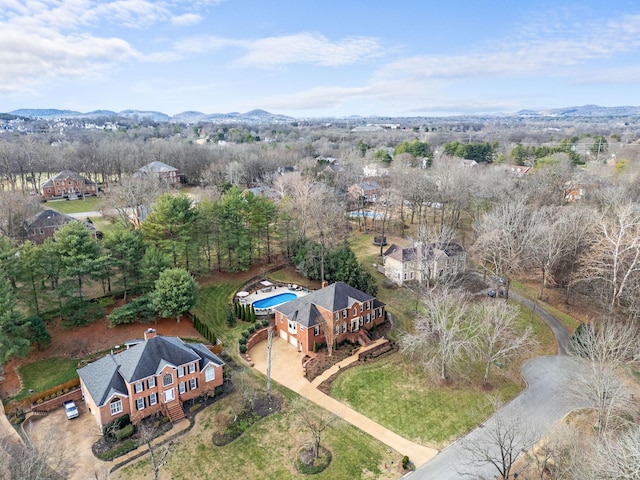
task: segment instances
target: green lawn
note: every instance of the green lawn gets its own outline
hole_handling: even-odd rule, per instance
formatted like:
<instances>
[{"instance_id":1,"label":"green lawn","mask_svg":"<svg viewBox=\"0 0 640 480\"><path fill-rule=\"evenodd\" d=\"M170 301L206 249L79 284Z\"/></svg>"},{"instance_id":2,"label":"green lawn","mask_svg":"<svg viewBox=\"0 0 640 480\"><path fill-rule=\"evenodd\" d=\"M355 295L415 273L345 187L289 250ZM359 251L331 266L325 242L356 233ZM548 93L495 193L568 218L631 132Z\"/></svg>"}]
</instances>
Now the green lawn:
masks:
<instances>
[{"instance_id":1,"label":"green lawn","mask_svg":"<svg viewBox=\"0 0 640 480\"><path fill-rule=\"evenodd\" d=\"M95 197L85 197L84 199L72 200L59 200L49 201L42 206L44 206L66 214L72 214L98 210L102 201L101 197Z\"/></svg>"},{"instance_id":2,"label":"green lawn","mask_svg":"<svg viewBox=\"0 0 640 480\"><path fill-rule=\"evenodd\" d=\"M226 322L227 318L227 310L235 294L244 284L243 280L227 282L214 282L201 287L199 291L197 303L192 311L198 316L199 320L208 325L216 335L223 343L227 352L233 355L237 350L237 342L242 331L247 329L251 324L238 320L235 327L229 327Z\"/></svg>"},{"instance_id":3,"label":"green lawn","mask_svg":"<svg viewBox=\"0 0 640 480\"><path fill-rule=\"evenodd\" d=\"M509 381L504 377L495 377L491 380L494 387L490 392L484 392L474 386L467 387L455 385L447 387L432 387L423 372L417 367L407 364L402 356L393 356L374 363L344 371L333 384L332 396L351 406L363 414L402 436L423 444L440 447L466 432L487 417L491 411L489 397L498 395L503 399L510 399L522 390L522 385Z\"/></svg>"},{"instance_id":4,"label":"green lawn","mask_svg":"<svg viewBox=\"0 0 640 480\"><path fill-rule=\"evenodd\" d=\"M18 368L23 382L23 388L19 394L14 399L19 400L29 396L29 390L31 389L35 392L40 392L72 380L77 377L78 360L66 358L51 358L28 364Z\"/></svg>"},{"instance_id":5,"label":"green lawn","mask_svg":"<svg viewBox=\"0 0 640 480\"><path fill-rule=\"evenodd\" d=\"M294 394L280 390L287 398L283 410L261 420L253 425L238 438L224 447L213 446L212 434L219 429L221 412L233 412L240 400L240 391L208 408L197 416L197 422L192 431L178 443L163 470L173 480L215 478L219 480L254 479L297 479L303 477L295 471L294 462L298 449L310 440L310 434L300 426L297 412L302 408L306 410L318 408L303 399L294 401ZM341 420L336 420L322 435L321 444L332 451L333 456L330 466L323 472L312 477L318 480L351 479L399 478L398 470L393 476L381 474L386 461L390 466L392 459L397 466L402 457L396 452L388 453L385 445ZM112 478L133 479L141 478L151 473L150 461L146 458L115 472Z\"/></svg>"}]
</instances>

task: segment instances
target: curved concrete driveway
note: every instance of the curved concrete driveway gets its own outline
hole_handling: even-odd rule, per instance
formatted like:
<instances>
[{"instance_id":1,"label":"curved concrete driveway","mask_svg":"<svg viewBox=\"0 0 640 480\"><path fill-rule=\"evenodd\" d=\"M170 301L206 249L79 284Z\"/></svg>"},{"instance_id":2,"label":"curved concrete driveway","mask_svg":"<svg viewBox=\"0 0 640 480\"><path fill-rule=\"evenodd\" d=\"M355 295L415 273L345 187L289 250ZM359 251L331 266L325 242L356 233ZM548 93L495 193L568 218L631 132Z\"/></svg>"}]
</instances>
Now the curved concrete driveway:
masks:
<instances>
[{"instance_id":1,"label":"curved concrete driveway","mask_svg":"<svg viewBox=\"0 0 640 480\"><path fill-rule=\"evenodd\" d=\"M474 429L462 439L446 448L433 459L411 474L411 478L422 479L455 480L462 479L493 478L496 472L495 467L488 465L481 467L469 467L469 461L463 446L464 442L482 444L487 432L494 426L497 419L508 425L521 419L525 421L528 429L536 433L539 440L560 420L573 410L587 406L565 394L567 384L571 384L584 366L577 359L567 356L571 350L571 341L568 329L553 316L535 303L514 292L510 292L509 297L533 311L549 326L556 338L559 356L547 356L534 358L523 365L522 374L527 386L525 390L508 404L501 408L480 428Z\"/></svg>"},{"instance_id":2,"label":"curved concrete driveway","mask_svg":"<svg viewBox=\"0 0 640 480\"><path fill-rule=\"evenodd\" d=\"M507 426L520 421L540 438L549 431L554 424L574 409L586 406L564 394L565 386L571 382L581 367L578 360L567 356L546 356L534 358L526 363L522 369L523 376L528 385L527 389L506 405L480 427L473 430L462 439L446 448L433 459L411 474L410 479L449 480L491 478L496 474L495 466L489 465L481 467L471 467L463 445L465 441L478 445L490 443L483 439L495 424L497 417Z\"/></svg>"},{"instance_id":3,"label":"curved concrete driveway","mask_svg":"<svg viewBox=\"0 0 640 480\"><path fill-rule=\"evenodd\" d=\"M437 450L414 443L394 433L342 403L323 393L316 388L317 382L311 383L302 376L302 360L304 355L284 341L278 338L274 338L272 352L271 377L275 381L331 412L397 451L402 455L406 455L417 465L422 465L437 454ZM253 347L250 352L255 368L266 375L267 351L267 341L265 340ZM345 363L351 361L347 359Z\"/></svg>"}]
</instances>

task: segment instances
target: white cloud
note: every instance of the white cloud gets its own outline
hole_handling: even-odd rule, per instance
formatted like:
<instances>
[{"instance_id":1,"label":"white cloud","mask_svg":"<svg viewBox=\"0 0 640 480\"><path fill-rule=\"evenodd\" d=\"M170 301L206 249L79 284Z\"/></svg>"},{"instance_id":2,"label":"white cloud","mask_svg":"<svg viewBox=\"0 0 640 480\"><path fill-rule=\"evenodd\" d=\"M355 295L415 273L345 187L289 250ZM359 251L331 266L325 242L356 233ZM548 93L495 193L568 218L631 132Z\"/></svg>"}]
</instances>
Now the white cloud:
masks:
<instances>
[{"instance_id":1,"label":"white cloud","mask_svg":"<svg viewBox=\"0 0 640 480\"><path fill-rule=\"evenodd\" d=\"M175 16L171 18L171 23L178 26L188 26L200 23L204 17L198 14L182 14L184 15Z\"/></svg>"},{"instance_id":2,"label":"white cloud","mask_svg":"<svg viewBox=\"0 0 640 480\"><path fill-rule=\"evenodd\" d=\"M277 37L270 37L257 40L244 42L244 48L248 51L235 62L236 65L266 68L298 63L315 64L326 66L339 66L352 64L367 58L380 55L383 50L376 39L367 37L350 37L333 42L321 34L304 33Z\"/></svg>"}]
</instances>

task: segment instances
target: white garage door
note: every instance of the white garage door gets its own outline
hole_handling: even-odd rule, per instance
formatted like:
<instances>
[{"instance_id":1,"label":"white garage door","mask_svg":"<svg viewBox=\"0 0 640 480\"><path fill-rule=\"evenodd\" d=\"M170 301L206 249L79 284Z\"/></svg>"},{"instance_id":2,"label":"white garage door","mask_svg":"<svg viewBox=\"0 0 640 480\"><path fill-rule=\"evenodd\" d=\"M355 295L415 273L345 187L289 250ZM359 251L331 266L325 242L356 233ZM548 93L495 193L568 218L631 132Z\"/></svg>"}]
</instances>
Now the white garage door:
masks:
<instances>
[{"instance_id":1,"label":"white garage door","mask_svg":"<svg viewBox=\"0 0 640 480\"><path fill-rule=\"evenodd\" d=\"M290 337L289 341L291 344L292 345L296 347L298 346L297 339L298 338L291 336L293 337Z\"/></svg>"},{"instance_id":2,"label":"white garage door","mask_svg":"<svg viewBox=\"0 0 640 480\"><path fill-rule=\"evenodd\" d=\"M280 337L286 341L288 340L288 338L286 330L280 330Z\"/></svg>"}]
</instances>

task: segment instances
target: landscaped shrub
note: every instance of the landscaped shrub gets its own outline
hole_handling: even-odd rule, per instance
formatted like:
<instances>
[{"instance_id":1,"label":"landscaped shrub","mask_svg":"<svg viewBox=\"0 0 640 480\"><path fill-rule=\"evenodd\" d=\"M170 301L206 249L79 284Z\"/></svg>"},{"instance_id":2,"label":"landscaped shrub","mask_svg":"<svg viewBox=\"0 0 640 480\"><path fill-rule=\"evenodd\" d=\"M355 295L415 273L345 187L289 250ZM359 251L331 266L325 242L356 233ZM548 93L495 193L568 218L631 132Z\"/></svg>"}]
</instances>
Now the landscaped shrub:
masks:
<instances>
[{"instance_id":1,"label":"landscaped shrub","mask_svg":"<svg viewBox=\"0 0 640 480\"><path fill-rule=\"evenodd\" d=\"M255 332L255 326L251 326L248 328L248 332L251 334Z\"/></svg>"},{"instance_id":2,"label":"landscaped shrub","mask_svg":"<svg viewBox=\"0 0 640 480\"><path fill-rule=\"evenodd\" d=\"M106 452L100 453L96 453L96 456L101 460L106 461L110 461L133 450L134 450L138 447L136 440L132 439L129 439L119 444L113 449Z\"/></svg>"},{"instance_id":3,"label":"landscaped shrub","mask_svg":"<svg viewBox=\"0 0 640 480\"><path fill-rule=\"evenodd\" d=\"M245 339L249 337L250 335L251 334L247 331L243 331L241 334L241 336L245 338Z\"/></svg>"},{"instance_id":4,"label":"landscaped shrub","mask_svg":"<svg viewBox=\"0 0 640 480\"><path fill-rule=\"evenodd\" d=\"M117 440L121 441L133 435L134 429L134 428L133 424L129 424L117 431L115 435Z\"/></svg>"},{"instance_id":5,"label":"landscaped shrub","mask_svg":"<svg viewBox=\"0 0 640 480\"><path fill-rule=\"evenodd\" d=\"M131 424L130 416L127 414L117 418L113 421L103 427L103 435L105 439L115 439L116 437L115 431L116 432Z\"/></svg>"},{"instance_id":6,"label":"landscaped shrub","mask_svg":"<svg viewBox=\"0 0 640 480\"><path fill-rule=\"evenodd\" d=\"M269 324L269 320L267 319L265 319L261 321L261 326L263 327L267 327Z\"/></svg>"},{"instance_id":7,"label":"landscaped shrub","mask_svg":"<svg viewBox=\"0 0 640 480\"><path fill-rule=\"evenodd\" d=\"M237 308L234 310L231 306L228 308L226 322L229 327L233 327L236 325L237 321ZM238 304L233 304L236 305Z\"/></svg>"},{"instance_id":8,"label":"landscaped shrub","mask_svg":"<svg viewBox=\"0 0 640 480\"><path fill-rule=\"evenodd\" d=\"M263 326L261 322L256 322L254 325L255 330L259 330Z\"/></svg>"},{"instance_id":9,"label":"landscaped shrub","mask_svg":"<svg viewBox=\"0 0 640 480\"><path fill-rule=\"evenodd\" d=\"M240 345L239 349L240 353L246 353L247 349L246 345Z\"/></svg>"},{"instance_id":10,"label":"landscaped shrub","mask_svg":"<svg viewBox=\"0 0 640 480\"><path fill-rule=\"evenodd\" d=\"M196 411L202 407L202 404L200 403L196 403L189 408L189 412L192 413Z\"/></svg>"},{"instance_id":11,"label":"landscaped shrub","mask_svg":"<svg viewBox=\"0 0 640 480\"><path fill-rule=\"evenodd\" d=\"M63 325L65 328L69 328L79 326L83 326L104 316L103 308L96 302L89 302L75 297L64 305L62 313L64 318Z\"/></svg>"},{"instance_id":12,"label":"landscaped shrub","mask_svg":"<svg viewBox=\"0 0 640 480\"><path fill-rule=\"evenodd\" d=\"M222 386L217 386L214 391L214 395L217 396L218 396L222 394L224 390Z\"/></svg>"},{"instance_id":13,"label":"landscaped shrub","mask_svg":"<svg viewBox=\"0 0 640 480\"><path fill-rule=\"evenodd\" d=\"M239 340L239 344L242 345L246 345L247 341L247 338L241 337Z\"/></svg>"},{"instance_id":14,"label":"landscaped shrub","mask_svg":"<svg viewBox=\"0 0 640 480\"><path fill-rule=\"evenodd\" d=\"M114 309L107 317L109 320L109 326L113 327L120 324L127 324L139 321L147 321L155 318L156 313L152 306L148 296L142 296L134 299L122 306Z\"/></svg>"}]
</instances>

